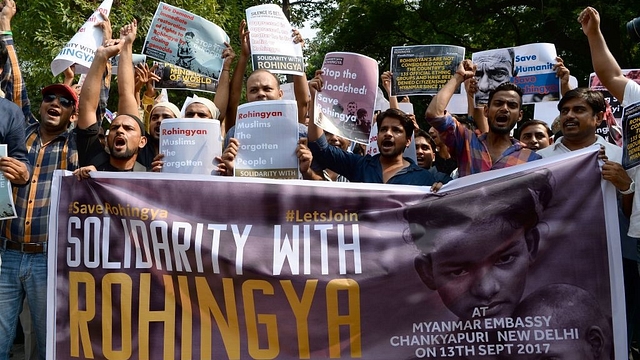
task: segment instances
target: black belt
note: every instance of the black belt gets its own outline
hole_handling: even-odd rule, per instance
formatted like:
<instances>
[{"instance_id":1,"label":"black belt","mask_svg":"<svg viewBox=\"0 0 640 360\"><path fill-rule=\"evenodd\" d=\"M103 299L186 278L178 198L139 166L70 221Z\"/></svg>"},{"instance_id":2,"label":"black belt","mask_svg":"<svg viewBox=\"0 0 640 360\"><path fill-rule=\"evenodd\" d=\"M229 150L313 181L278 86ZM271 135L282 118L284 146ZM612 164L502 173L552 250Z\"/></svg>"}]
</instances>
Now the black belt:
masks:
<instances>
[{"instance_id":1,"label":"black belt","mask_svg":"<svg viewBox=\"0 0 640 360\"><path fill-rule=\"evenodd\" d=\"M0 248L19 251L23 253L42 253L46 252L46 248L47 244L46 242L36 243L21 243L5 239L0 239Z\"/></svg>"}]
</instances>

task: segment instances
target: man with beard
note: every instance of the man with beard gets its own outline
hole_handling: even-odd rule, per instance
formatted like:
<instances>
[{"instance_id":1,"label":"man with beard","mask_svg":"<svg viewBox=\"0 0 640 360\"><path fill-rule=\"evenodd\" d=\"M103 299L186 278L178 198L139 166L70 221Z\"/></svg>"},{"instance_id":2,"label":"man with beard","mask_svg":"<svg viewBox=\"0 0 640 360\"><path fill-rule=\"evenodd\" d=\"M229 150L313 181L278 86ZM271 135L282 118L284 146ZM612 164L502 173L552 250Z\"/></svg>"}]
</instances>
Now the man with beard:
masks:
<instances>
[{"instance_id":1,"label":"man with beard","mask_svg":"<svg viewBox=\"0 0 640 360\"><path fill-rule=\"evenodd\" d=\"M381 183L416 185L432 185L437 182L432 174L416 165L410 158L403 157L404 150L411 144L411 137L414 127L413 123L408 115L397 109L388 109L377 116L378 133L377 142L380 153L373 156L369 155L361 156L347 152L328 143L323 130L310 121L308 134L309 146L315 159L323 166L332 170L344 176L352 182ZM322 70L317 70L315 77L308 83L312 101L309 106L310 118L314 117L314 101L316 93L323 88ZM433 188L435 192L442 185L438 183Z\"/></svg>"},{"instance_id":2,"label":"man with beard","mask_svg":"<svg viewBox=\"0 0 640 360\"><path fill-rule=\"evenodd\" d=\"M77 126L78 154L81 168L73 172L79 177L87 177L90 171L94 170L105 171L146 171L146 167L136 161L139 151L146 145L147 139L144 135L144 125L138 117L132 114L138 114L138 107L134 92L134 85L132 53L132 44L135 39L138 23L134 20L131 24L125 25L120 31L120 39L108 41L96 51L95 57L84 84L79 117ZM101 78L106 65L110 58L119 53L121 62L118 68L119 92L118 115L111 123L107 140L108 154L103 150L98 137L100 124L94 113L98 105Z\"/></svg>"},{"instance_id":3,"label":"man with beard","mask_svg":"<svg viewBox=\"0 0 640 360\"><path fill-rule=\"evenodd\" d=\"M426 112L427 122L437 130L452 155L458 162L458 171L460 177L472 174L516 165L539 159L539 155L523 146L519 141L510 136L510 132L522 117L522 91L518 86L511 83L501 84L490 92L487 105L483 109L489 125L489 132L479 136L459 123L445 110L455 90L460 87L463 81L475 76L476 68L472 61L467 59L462 62L454 75L432 100Z\"/></svg>"}]
</instances>

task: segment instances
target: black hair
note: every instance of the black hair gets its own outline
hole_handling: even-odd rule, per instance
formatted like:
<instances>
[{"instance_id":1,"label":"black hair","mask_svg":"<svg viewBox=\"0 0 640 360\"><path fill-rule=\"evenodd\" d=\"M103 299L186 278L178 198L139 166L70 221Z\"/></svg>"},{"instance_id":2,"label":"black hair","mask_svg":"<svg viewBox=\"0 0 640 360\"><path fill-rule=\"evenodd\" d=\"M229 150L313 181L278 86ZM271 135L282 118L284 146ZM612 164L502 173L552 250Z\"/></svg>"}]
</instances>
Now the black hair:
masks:
<instances>
[{"instance_id":1,"label":"black hair","mask_svg":"<svg viewBox=\"0 0 640 360\"><path fill-rule=\"evenodd\" d=\"M591 88L580 87L569 91L565 94L559 102L557 107L560 111L564 105L569 101L577 98L585 100L592 109L594 115L600 112L606 111L606 105L603 94L601 92L590 89Z\"/></svg>"},{"instance_id":2,"label":"black hair","mask_svg":"<svg viewBox=\"0 0 640 360\"><path fill-rule=\"evenodd\" d=\"M519 104L520 109L522 107L522 103L523 91L519 86L513 83L509 82L506 82L501 84L494 89L489 92L489 96L487 106L490 106L493 97L497 92L502 91L514 91L518 94L520 99Z\"/></svg>"},{"instance_id":3,"label":"black hair","mask_svg":"<svg viewBox=\"0 0 640 360\"><path fill-rule=\"evenodd\" d=\"M385 111L378 114L376 118L376 123L380 131L383 119L389 117L400 121L405 131L407 138L410 139L412 134L413 134L414 126L413 122L409 116L401 110L393 108L390 108Z\"/></svg>"},{"instance_id":4,"label":"black hair","mask_svg":"<svg viewBox=\"0 0 640 360\"><path fill-rule=\"evenodd\" d=\"M518 131L519 133L518 138L520 138L522 131L524 131L527 127L535 125L542 125L546 130L548 136L551 137L554 135L548 124L541 120L534 119L523 122L523 124L519 127Z\"/></svg>"},{"instance_id":5,"label":"black hair","mask_svg":"<svg viewBox=\"0 0 640 360\"><path fill-rule=\"evenodd\" d=\"M441 229L451 225L451 220L456 218L459 225L465 223L471 226L482 224L491 224L495 226L499 226L495 219L502 219L505 226L515 229L522 228L526 231L530 230L538 224L543 211L548 207L552 197L551 176L549 170L542 170L523 175L518 175L506 182L498 181L487 184L470 191L466 190L462 192L450 193L445 196L428 201L423 201L404 210L404 219L409 222L410 239L404 239L413 242L425 237L430 229ZM499 197L491 205L491 209L486 209L488 193L500 193Z\"/></svg>"}]
</instances>

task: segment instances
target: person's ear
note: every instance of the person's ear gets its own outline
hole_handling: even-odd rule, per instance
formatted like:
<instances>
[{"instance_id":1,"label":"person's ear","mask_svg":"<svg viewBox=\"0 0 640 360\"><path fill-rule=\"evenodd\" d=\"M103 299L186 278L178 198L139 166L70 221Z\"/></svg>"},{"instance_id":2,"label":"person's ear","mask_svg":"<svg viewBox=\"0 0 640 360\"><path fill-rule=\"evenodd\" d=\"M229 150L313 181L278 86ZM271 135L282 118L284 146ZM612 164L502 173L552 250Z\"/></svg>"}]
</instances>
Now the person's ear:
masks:
<instances>
[{"instance_id":1,"label":"person's ear","mask_svg":"<svg viewBox=\"0 0 640 360\"><path fill-rule=\"evenodd\" d=\"M594 359L600 359L603 353L605 346L605 338L601 328L594 325L589 328L587 332L586 339L590 345L592 354Z\"/></svg>"},{"instance_id":2,"label":"person's ear","mask_svg":"<svg viewBox=\"0 0 640 360\"><path fill-rule=\"evenodd\" d=\"M430 255L421 254L414 259L414 265L417 272L423 282L428 288L432 290L436 290L436 287L433 274L433 267L432 260Z\"/></svg>"},{"instance_id":3,"label":"person's ear","mask_svg":"<svg viewBox=\"0 0 640 360\"><path fill-rule=\"evenodd\" d=\"M138 147L141 149L146 145L147 141L147 137L143 135L141 135L140 140Z\"/></svg>"},{"instance_id":4,"label":"person's ear","mask_svg":"<svg viewBox=\"0 0 640 360\"><path fill-rule=\"evenodd\" d=\"M282 89L278 89L279 97L280 98L282 98L283 94L283 90Z\"/></svg>"},{"instance_id":5,"label":"person's ear","mask_svg":"<svg viewBox=\"0 0 640 360\"><path fill-rule=\"evenodd\" d=\"M519 113L518 121L522 120L523 114L523 110L520 110Z\"/></svg>"},{"instance_id":6,"label":"person's ear","mask_svg":"<svg viewBox=\"0 0 640 360\"><path fill-rule=\"evenodd\" d=\"M602 111L595 114L596 118L596 125L599 127L604 118L604 112Z\"/></svg>"},{"instance_id":7,"label":"person's ear","mask_svg":"<svg viewBox=\"0 0 640 360\"><path fill-rule=\"evenodd\" d=\"M488 113L489 107L488 109L488 104L485 104L483 107L484 115L487 119L488 117Z\"/></svg>"},{"instance_id":8,"label":"person's ear","mask_svg":"<svg viewBox=\"0 0 640 360\"><path fill-rule=\"evenodd\" d=\"M539 248L539 244L541 239L546 233L548 229L543 224L539 224L528 230L525 233L525 239L529 256L530 261L534 261L536 259Z\"/></svg>"}]
</instances>

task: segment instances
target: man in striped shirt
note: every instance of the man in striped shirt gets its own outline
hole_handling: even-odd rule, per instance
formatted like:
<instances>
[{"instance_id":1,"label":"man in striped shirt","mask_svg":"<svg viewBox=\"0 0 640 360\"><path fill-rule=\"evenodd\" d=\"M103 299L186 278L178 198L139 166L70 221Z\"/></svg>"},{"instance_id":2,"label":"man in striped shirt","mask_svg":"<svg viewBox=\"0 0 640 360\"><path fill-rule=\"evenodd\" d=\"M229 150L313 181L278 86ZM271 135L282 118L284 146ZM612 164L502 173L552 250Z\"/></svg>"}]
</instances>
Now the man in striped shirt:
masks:
<instances>
[{"instance_id":1,"label":"man in striped shirt","mask_svg":"<svg viewBox=\"0 0 640 360\"><path fill-rule=\"evenodd\" d=\"M426 112L427 121L438 131L442 140L458 163L458 172L460 177L482 172L516 165L539 159L539 155L532 151L525 148L523 144L510 135L511 131L522 117L522 91L516 84L506 83L500 85L490 92L488 103L484 109L484 115L487 119L489 127L489 132L479 136L455 120L445 109L455 91L465 81L474 77L476 68L472 61L467 59L462 62L454 75L432 100Z\"/></svg>"}]
</instances>

